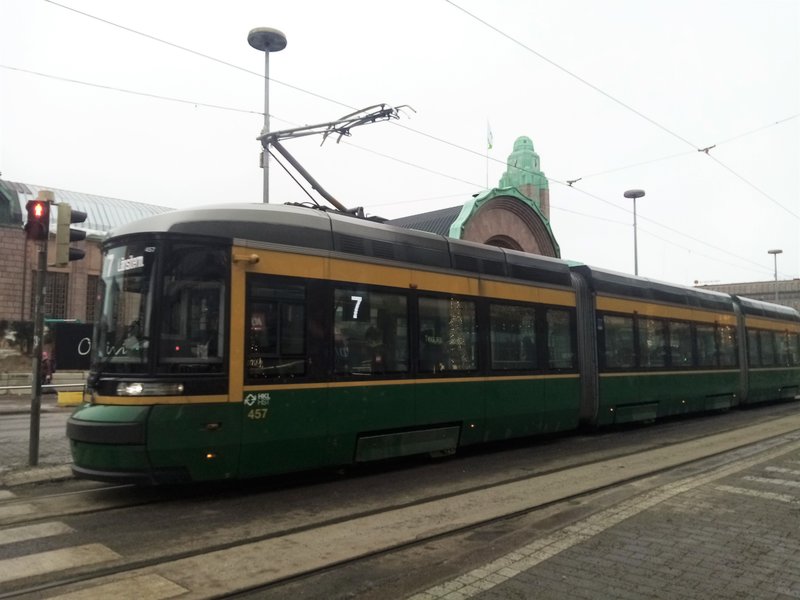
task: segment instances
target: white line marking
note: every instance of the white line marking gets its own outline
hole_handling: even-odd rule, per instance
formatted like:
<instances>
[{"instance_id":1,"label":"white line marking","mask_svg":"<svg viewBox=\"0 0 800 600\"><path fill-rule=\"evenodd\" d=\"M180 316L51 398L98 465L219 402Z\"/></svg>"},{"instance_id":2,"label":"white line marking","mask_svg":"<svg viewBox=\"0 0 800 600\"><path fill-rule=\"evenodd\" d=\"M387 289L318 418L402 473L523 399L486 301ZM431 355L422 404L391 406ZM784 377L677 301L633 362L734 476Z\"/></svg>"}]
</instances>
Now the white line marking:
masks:
<instances>
[{"instance_id":1,"label":"white line marking","mask_svg":"<svg viewBox=\"0 0 800 600\"><path fill-rule=\"evenodd\" d=\"M5 519L7 519L27 515L36 512L36 508L33 504L29 504L13 504L5 506L0 506L0 523Z\"/></svg>"},{"instance_id":2,"label":"white line marking","mask_svg":"<svg viewBox=\"0 0 800 600\"><path fill-rule=\"evenodd\" d=\"M45 552L8 559L0 560L0 583L2 583L86 565L109 561L121 558L117 553L100 544L88 544L80 546Z\"/></svg>"},{"instance_id":3,"label":"white line marking","mask_svg":"<svg viewBox=\"0 0 800 600\"><path fill-rule=\"evenodd\" d=\"M769 478L754 476L745 476L741 478L747 481L766 484L779 485L789 487L800 488L800 481L787 480L783 479Z\"/></svg>"},{"instance_id":4,"label":"white line marking","mask_svg":"<svg viewBox=\"0 0 800 600\"><path fill-rule=\"evenodd\" d=\"M781 473L782 474L800 476L800 470L796 470L779 467L769 466L764 469L769 472Z\"/></svg>"},{"instance_id":5,"label":"white line marking","mask_svg":"<svg viewBox=\"0 0 800 600\"><path fill-rule=\"evenodd\" d=\"M139 600L143 598L150 600L160 600L174 597L187 593L189 590L159 575L152 574L124 579L110 583L101 585L53 597L59 600L95 600L99 598L112 598L116 600Z\"/></svg>"},{"instance_id":6,"label":"white line marking","mask_svg":"<svg viewBox=\"0 0 800 600\"><path fill-rule=\"evenodd\" d=\"M50 522L0 530L0 545L15 543L35 539L69 533L75 531L65 524L60 522Z\"/></svg>"},{"instance_id":7,"label":"white line marking","mask_svg":"<svg viewBox=\"0 0 800 600\"><path fill-rule=\"evenodd\" d=\"M498 559L451 580L433 587L413 596L408 600L466 599L488 590L570 548L589 539L623 521L675 496L798 449L800 444L794 442L737 462L707 474L690 477L680 482L673 483L633 498L575 523L518 549Z\"/></svg>"},{"instance_id":8,"label":"white line marking","mask_svg":"<svg viewBox=\"0 0 800 600\"><path fill-rule=\"evenodd\" d=\"M747 496L760 498L782 502L790 504L800 504L800 500L795 497L790 495L771 492L766 492L731 486L724 485L714 486L717 490L730 493Z\"/></svg>"}]
</instances>

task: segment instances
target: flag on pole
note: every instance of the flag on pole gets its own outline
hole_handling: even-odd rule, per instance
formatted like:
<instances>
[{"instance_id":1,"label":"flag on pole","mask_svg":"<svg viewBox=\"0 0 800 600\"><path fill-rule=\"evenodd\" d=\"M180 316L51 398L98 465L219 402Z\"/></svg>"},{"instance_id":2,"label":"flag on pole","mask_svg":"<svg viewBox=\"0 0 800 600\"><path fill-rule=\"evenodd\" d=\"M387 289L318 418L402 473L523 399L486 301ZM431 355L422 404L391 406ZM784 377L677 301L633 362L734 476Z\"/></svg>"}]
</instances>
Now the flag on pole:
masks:
<instances>
[{"instance_id":1,"label":"flag on pole","mask_svg":"<svg viewBox=\"0 0 800 600\"><path fill-rule=\"evenodd\" d=\"M487 120L487 149L492 149L493 147L493 136L490 124Z\"/></svg>"}]
</instances>

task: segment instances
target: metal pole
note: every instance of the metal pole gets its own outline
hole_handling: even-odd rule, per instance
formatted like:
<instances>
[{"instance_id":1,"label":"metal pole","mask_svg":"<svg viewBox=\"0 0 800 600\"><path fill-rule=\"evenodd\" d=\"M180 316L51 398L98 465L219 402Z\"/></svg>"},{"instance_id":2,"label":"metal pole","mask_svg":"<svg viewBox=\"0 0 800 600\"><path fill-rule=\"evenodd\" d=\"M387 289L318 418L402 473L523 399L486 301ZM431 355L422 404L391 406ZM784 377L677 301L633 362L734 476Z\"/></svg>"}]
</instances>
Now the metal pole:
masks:
<instances>
[{"instance_id":1,"label":"metal pole","mask_svg":"<svg viewBox=\"0 0 800 600\"><path fill-rule=\"evenodd\" d=\"M269 133L269 84L270 80L269 69L269 52L276 52L284 49L287 43L286 36L280 31L275 29L262 27L251 30L248 35L248 42L252 48L265 52L265 76L264 127L260 138L262 140L261 166L263 170L263 203L269 203L269 146L268 141L263 139L265 135Z\"/></svg>"},{"instance_id":2,"label":"metal pole","mask_svg":"<svg viewBox=\"0 0 800 600\"><path fill-rule=\"evenodd\" d=\"M36 277L36 290L34 320L34 343L32 367L31 403L29 451L29 467L38 465L39 452L41 395L42 386L41 377L42 353L44 322L44 312L45 282L47 266L47 241L42 241L39 248L38 259L38 267Z\"/></svg>"},{"instance_id":3,"label":"metal pole","mask_svg":"<svg viewBox=\"0 0 800 600\"><path fill-rule=\"evenodd\" d=\"M778 304L779 298L778 284L777 261L777 255L783 253L782 249L770 249L767 253L773 255L774 261L774 302Z\"/></svg>"},{"instance_id":4,"label":"metal pole","mask_svg":"<svg viewBox=\"0 0 800 600\"><path fill-rule=\"evenodd\" d=\"M777 262L777 253L773 253L774 261L774 280L775 284L774 293L774 301L777 305L778 301L778 285Z\"/></svg>"},{"instance_id":5,"label":"metal pole","mask_svg":"<svg viewBox=\"0 0 800 600\"><path fill-rule=\"evenodd\" d=\"M638 276L638 250L637 227L637 218L636 203L636 199L634 196L633 201L633 213L634 221L633 219L634 237L634 249L635 271L635 275Z\"/></svg>"},{"instance_id":6,"label":"metal pole","mask_svg":"<svg viewBox=\"0 0 800 600\"><path fill-rule=\"evenodd\" d=\"M263 181L263 203L269 204L269 143L265 141L262 153ZM269 51L265 51L265 91L264 114L264 127L261 135L269 133L269 84L270 80L269 75Z\"/></svg>"},{"instance_id":7,"label":"metal pole","mask_svg":"<svg viewBox=\"0 0 800 600\"><path fill-rule=\"evenodd\" d=\"M634 249L634 272L637 277L638 275L638 243L636 199L645 196L645 191L640 189L632 189L624 192L623 197L633 199L633 209Z\"/></svg>"}]
</instances>

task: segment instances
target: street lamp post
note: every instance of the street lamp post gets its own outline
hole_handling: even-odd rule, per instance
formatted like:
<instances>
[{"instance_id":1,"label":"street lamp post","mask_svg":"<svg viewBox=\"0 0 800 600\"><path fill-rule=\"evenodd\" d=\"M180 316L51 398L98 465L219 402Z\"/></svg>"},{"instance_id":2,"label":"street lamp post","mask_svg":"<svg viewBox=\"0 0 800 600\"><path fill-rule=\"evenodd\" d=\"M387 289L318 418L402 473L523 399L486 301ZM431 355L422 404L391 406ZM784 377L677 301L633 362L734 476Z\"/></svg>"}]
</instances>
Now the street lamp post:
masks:
<instances>
[{"instance_id":1,"label":"street lamp post","mask_svg":"<svg viewBox=\"0 0 800 600\"><path fill-rule=\"evenodd\" d=\"M624 192L624 197L633 199L633 213L634 221L633 219L634 241L634 259L635 275L638 276L638 250L637 227L636 199L645 196L645 191L640 189L632 189Z\"/></svg>"},{"instance_id":2,"label":"street lamp post","mask_svg":"<svg viewBox=\"0 0 800 600\"><path fill-rule=\"evenodd\" d=\"M775 303L778 303L779 296L778 293L778 285L777 262L777 255L783 253L782 249L772 249L768 250L768 254L773 255L774 261L774 280L775 284L774 293L774 299Z\"/></svg>"},{"instance_id":3,"label":"street lamp post","mask_svg":"<svg viewBox=\"0 0 800 600\"><path fill-rule=\"evenodd\" d=\"M264 125L261 136L269 133L269 56L271 52L277 52L284 49L288 43L286 37L280 30L269 28L257 28L250 31L248 35L248 43L254 48L265 53L265 84ZM261 155L261 166L263 170L263 203L269 203L269 189L268 146L264 145Z\"/></svg>"}]
</instances>

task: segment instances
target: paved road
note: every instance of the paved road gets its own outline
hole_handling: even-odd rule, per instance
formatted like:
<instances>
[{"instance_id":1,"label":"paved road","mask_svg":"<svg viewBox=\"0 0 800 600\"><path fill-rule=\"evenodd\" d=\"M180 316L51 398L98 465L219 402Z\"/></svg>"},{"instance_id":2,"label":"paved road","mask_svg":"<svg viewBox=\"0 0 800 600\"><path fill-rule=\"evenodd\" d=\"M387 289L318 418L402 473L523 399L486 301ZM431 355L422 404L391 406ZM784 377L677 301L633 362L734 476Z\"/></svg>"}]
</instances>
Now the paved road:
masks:
<instances>
[{"instance_id":1,"label":"paved road","mask_svg":"<svg viewBox=\"0 0 800 600\"><path fill-rule=\"evenodd\" d=\"M4 396L0 396L0 480L9 473L26 469L29 464L30 418L30 400L26 398ZM71 461L68 442L65 431L66 421L74 408L68 407L57 407L55 395L43 395L40 425L39 456L39 465L43 467L59 465L63 466Z\"/></svg>"}]
</instances>

